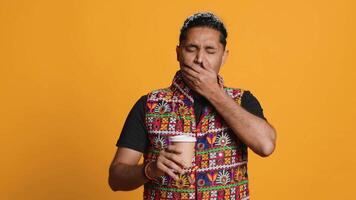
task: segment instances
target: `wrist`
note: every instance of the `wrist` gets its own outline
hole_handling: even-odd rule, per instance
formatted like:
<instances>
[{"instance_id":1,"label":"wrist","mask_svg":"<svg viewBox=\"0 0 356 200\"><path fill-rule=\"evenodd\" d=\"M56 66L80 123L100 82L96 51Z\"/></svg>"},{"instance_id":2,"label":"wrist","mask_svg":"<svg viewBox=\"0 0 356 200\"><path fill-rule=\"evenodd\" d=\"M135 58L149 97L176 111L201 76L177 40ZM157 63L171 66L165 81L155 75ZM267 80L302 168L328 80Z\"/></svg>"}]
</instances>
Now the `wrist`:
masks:
<instances>
[{"instance_id":1,"label":"wrist","mask_svg":"<svg viewBox=\"0 0 356 200\"><path fill-rule=\"evenodd\" d=\"M151 161L148 165L148 170L147 170L149 175L154 178L158 178L160 176L164 175L164 173L159 173L161 172L157 169L156 162L157 161Z\"/></svg>"},{"instance_id":2,"label":"wrist","mask_svg":"<svg viewBox=\"0 0 356 200\"><path fill-rule=\"evenodd\" d=\"M147 179L151 181L157 181L157 179L159 176L156 171L154 167L155 161L150 161L144 165L144 174Z\"/></svg>"},{"instance_id":3,"label":"wrist","mask_svg":"<svg viewBox=\"0 0 356 200\"><path fill-rule=\"evenodd\" d=\"M225 92L223 88L219 87L214 87L216 88L211 91L213 92L210 92L207 96L206 94L206 99L210 101L211 102L215 101L214 102L221 100L225 97Z\"/></svg>"}]
</instances>

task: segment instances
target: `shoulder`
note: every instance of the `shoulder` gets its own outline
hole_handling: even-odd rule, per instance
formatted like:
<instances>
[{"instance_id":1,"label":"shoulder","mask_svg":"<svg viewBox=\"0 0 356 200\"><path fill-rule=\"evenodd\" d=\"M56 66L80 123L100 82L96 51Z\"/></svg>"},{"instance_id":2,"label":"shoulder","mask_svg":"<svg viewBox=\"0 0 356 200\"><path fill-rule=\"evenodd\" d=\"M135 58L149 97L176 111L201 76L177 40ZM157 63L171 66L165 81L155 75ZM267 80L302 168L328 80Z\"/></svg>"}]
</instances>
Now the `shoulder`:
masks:
<instances>
[{"instance_id":1,"label":"shoulder","mask_svg":"<svg viewBox=\"0 0 356 200\"><path fill-rule=\"evenodd\" d=\"M249 90L245 90L241 98L242 98L241 100L241 104L243 105L253 102L258 103L258 100L254 94L253 96L253 93Z\"/></svg>"},{"instance_id":2,"label":"shoulder","mask_svg":"<svg viewBox=\"0 0 356 200\"><path fill-rule=\"evenodd\" d=\"M147 94L143 95L141 95L136 101L132 107L129 115L132 116L138 117L143 115L145 111L146 102L147 100Z\"/></svg>"},{"instance_id":3,"label":"shoulder","mask_svg":"<svg viewBox=\"0 0 356 200\"><path fill-rule=\"evenodd\" d=\"M163 88L155 89L149 92L145 95L148 101L149 100L157 100L163 98L165 98L166 99L171 97L173 93L170 87L167 87Z\"/></svg>"},{"instance_id":4,"label":"shoulder","mask_svg":"<svg viewBox=\"0 0 356 200\"><path fill-rule=\"evenodd\" d=\"M266 120L266 118L264 115L262 106L259 101L253 93L249 90L245 90L243 96L242 94L241 102L241 106L247 110L248 111Z\"/></svg>"},{"instance_id":5,"label":"shoulder","mask_svg":"<svg viewBox=\"0 0 356 200\"><path fill-rule=\"evenodd\" d=\"M145 95L141 95L139 99L136 101L135 106L136 107L141 107L141 105L144 105L147 100L147 94L143 94Z\"/></svg>"}]
</instances>

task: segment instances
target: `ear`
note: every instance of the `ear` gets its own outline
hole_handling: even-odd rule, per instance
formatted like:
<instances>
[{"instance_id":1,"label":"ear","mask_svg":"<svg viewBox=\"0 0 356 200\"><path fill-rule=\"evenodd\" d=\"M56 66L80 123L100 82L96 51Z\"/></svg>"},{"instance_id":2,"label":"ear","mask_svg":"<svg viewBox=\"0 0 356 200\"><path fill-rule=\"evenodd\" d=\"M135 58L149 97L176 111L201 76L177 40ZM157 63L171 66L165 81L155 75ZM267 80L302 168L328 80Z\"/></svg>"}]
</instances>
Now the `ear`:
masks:
<instances>
[{"instance_id":1,"label":"ear","mask_svg":"<svg viewBox=\"0 0 356 200\"><path fill-rule=\"evenodd\" d=\"M224 65L229 53L229 50L227 49L225 49L223 55L222 59L222 63L221 66Z\"/></svg>"},{"instance_id":2,"label":"ear","mask_svg":"<svg viewBox=\"0 0 356 200\"><path fill-rule=\"evenodd\" d=\"M180 60L180 47L178 44L176 47L176 58L179 63Z\"/></svg>"}]
</instances>

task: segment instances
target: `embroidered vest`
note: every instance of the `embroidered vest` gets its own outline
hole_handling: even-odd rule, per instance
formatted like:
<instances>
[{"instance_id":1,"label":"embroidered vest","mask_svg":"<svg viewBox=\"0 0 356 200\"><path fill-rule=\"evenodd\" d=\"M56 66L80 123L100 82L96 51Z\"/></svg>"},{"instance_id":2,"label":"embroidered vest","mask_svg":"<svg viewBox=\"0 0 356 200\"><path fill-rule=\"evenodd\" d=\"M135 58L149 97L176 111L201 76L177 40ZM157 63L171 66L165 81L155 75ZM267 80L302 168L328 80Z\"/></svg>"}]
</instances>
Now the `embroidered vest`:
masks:
<instances>
[{"instance_id":1,"label":"embroidered vest","mask_svg":"<svg viewBox=\"0 0 356 200\"><path fill-rule=\"evenodd\" d=\"M238 139L222 118L211 104L203 108L202 116L198 119L195 119L194 106L194 102L191 89L187 86L183 80L181 70L176 72L170 87L155 90L147 94L145 124L148 131L149 145L148 150L144 155L144 162L157 159L160 150L166 148L169 144L168 137L176 135L188 135L196 137L197 141L195 147L195 157L193 158L192 167L187 170L185 174L179 175L179 180L176 181L168 175L159 176L158 182L154 181L147 182L144 186L144 199L239 199L249 199L249 195L247 165L247 146ZM242 89L229 88L222 85L224 90L236 103L241 104L241 98L243 93Z\"/></svg>"}]
</instances>

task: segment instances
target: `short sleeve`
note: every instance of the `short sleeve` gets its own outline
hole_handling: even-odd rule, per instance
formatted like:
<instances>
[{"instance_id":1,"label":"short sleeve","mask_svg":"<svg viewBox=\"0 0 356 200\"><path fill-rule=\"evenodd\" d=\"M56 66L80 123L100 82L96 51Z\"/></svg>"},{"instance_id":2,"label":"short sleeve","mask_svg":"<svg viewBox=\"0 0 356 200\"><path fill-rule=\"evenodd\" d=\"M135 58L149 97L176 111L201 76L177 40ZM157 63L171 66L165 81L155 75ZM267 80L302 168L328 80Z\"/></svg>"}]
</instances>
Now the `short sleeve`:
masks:
<instances>
[{"instance_id":1,"label":"short sleeve","mask_svg":"<svg viewBox=\"0 0 356 200\"><path fill-rule=\"evenodd\" d=\"M117 141L116 146L119 147L124 147L132 149L144 153L148 145L148 141L147 130L145 126L145 109L147 97L147 95L143 95L134 105L131 109L126 119L122 130L119 138Z\"/></svg>"},{"instance_id":2,"label":"short sleeve","mask_svg":"<svg viewBox=\"0 0 356 200\"><path fill-rule=\"evenodd\" d=\"M241 106L249 112L261 118L262 118L267 121L263 113L263 109L260 104L256 97L248 90L245 90L242 96L241 102Z\"/></svg>"}]
</instances>

